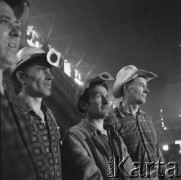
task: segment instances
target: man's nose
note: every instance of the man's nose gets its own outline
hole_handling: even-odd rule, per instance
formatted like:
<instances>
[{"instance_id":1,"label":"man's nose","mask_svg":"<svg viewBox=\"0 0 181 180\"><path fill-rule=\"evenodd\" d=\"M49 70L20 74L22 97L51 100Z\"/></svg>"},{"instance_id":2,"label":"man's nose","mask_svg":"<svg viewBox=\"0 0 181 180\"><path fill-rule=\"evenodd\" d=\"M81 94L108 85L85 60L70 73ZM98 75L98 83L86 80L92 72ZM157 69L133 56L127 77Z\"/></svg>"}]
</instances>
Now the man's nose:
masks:
<instances>
[{"instance_id":1,"label":"man's nose","mask_svg":"<svg viewBox=\"0 0 181 180\"><path fill-rule=\"evenodd\" d=\"M53 76L51 70L49 69L47 69L45 73L46 75L46 79L51 80L53 80Z\"/></svg>"},{"instance_id":2,"label":"man's nose","mask_svg":"<svg viewBox=\"0 0 181 180\"><path fill-rule=\"evenodd\" d=\"M22 35L22 31L21 33L20 27L15 24L12 24L10 25L11 27L10 35L14 37L21 37Z\"/></svg>"},{"instance_id":3,"label":"man's nose","mask_svg":"<svg viewBox=\"0 0 181 180\"><path fill-rule=\"evenodd\" d=\"M148 87L145 87L144 89L144 93L149 93L149 91Z\"/></svg>"},{"instance_id":4,"label":"man's nose","mask_svg":"<svg viewBox=\"0 0 181 180\"><path fill-rule=\"evenodd\" d=\"M102 98L102 104L108 104L109 102L109 101L108 97L103 95Z\"/></svg>"}]
</instances>

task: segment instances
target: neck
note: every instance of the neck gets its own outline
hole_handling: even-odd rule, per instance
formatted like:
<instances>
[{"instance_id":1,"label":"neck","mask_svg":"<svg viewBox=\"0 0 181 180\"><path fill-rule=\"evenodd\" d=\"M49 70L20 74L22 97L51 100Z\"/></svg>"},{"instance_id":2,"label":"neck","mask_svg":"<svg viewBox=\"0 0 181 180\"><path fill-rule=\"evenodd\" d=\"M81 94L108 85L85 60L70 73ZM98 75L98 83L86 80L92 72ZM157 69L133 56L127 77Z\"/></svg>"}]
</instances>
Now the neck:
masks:
<instances>
[{"instance_id":1,"label":"neck","mask_svg":"<svg viewBox=\"0 0 181 180\"><path fill-rule=\"evenodd\" d=\"M23 91L20 93L21 95L24 99L26 104L31 108L32 108L32 110L38 114L41 112L41 106L42 98L36 97L34 97L30 96Z\"/></svg>"},{"instance_id":2,"label":"neck","mask_svg":"<svg viewBox=\"0 0 181 180\"><path fill-rule=\"evenodd\" d=\"M4 70L0 69L0 93L4 95L4 91L3 82L3 71Z\"/></svg>"},{"instance_id":3,"label":"neck","mask_svg":"<svg viewBox=\"0 0 181 180\"><path fill-rule=\"evenodd\" d=\"M125 101L122 102L122 106L124 110L124 111L130 114L136 115L137 112L139 108L139 105L137 104L130 104L129 102Z\"/></svg>"},{"instance_id":4,"label":"neck","mask_svg":"<svg viewBox=\"0 0 181 180\"><path fill-rule=\"evenodd\" d=\"M92 119L88 117L86 120L87 122L94 126L99 130L103 133L101 134L106 134L107 135L106 131L103 126L104 124L104 119Z\"/></svg>"}]
</instances>

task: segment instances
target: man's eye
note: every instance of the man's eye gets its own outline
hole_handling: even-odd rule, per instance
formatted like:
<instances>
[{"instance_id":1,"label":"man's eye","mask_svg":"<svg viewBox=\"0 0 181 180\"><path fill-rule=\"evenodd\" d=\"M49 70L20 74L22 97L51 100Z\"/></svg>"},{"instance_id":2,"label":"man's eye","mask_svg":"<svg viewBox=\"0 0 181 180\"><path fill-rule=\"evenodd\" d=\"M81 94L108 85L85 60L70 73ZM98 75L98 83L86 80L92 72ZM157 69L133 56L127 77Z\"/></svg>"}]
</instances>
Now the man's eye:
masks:
<instances>
[{"instance_id":1,"label":"man's eye","mask_svg":"<svg viewBox=\"0 0 181 180\"><path fill-rule=\"evenodd\" d=\"M5 19L0 19L0 24L4 24L5 25L10 23L9 20Z\"/></svg>"},{"instance_id":2,"label":"man's eye","mask_svg":"<svg viewBox=\"0 0 181 180\"><path fill-rule=\"evenodd\" d=\"M98 99L102 97L100 96L102 95L98 94L96 95L96 99Z\"/></svg>"},{"instance_id":3,"label":"man's eye","mask_svg":"<svg viewBox=\"0 0 181 180\"><path fill-rule=\"evenodd\" d=\"M45 71L45 68L43 67L38 67L37 70L40 71Z\"/></svg>"}]
</instances>

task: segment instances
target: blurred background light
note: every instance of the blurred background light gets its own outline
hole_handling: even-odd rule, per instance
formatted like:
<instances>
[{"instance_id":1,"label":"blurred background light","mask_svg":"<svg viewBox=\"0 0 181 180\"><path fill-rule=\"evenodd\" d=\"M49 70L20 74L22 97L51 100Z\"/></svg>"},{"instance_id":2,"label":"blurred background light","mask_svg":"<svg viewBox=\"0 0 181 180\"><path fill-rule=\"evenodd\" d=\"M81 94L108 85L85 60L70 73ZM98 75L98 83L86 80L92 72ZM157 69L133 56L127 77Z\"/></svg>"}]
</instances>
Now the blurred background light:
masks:
<instances>
[{"instance_id":1,"label":"blurred background light","mask_svg":"<svg viewBox=\"0 0 181 180\"><path fill-rule=\"evenodd\" d=\"M167 145L163 145L162 149L165 151L168 151L169 150L169 146Z\"/></svg>"}]
</instances>

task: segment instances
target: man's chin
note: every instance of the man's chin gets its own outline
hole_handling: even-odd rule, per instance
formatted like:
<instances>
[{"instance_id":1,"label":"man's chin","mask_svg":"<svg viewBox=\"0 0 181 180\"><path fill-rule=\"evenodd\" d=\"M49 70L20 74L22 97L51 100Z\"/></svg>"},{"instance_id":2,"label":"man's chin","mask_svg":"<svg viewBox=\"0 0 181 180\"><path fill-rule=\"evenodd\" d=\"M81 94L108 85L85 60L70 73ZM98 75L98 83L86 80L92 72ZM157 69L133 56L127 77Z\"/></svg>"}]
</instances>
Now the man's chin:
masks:
<instances>
[{"instance_id":1,"label":"man's chin","mask_svg":"<svg viewBox=\"0 0 181 180\"><path fill-rule=\"evenodd\" d=\"M109 116L109 112L105 112L103 116L105 118L107 118Z\"/></svg>"},{"instance_id":2,"label":"man's chin","mask_svg":"<svg viewBox=\"0 0 181 180\"><path fill-rule=\"evenodd\" d=\"M44 91L44 96L47 97L51 95L51 92L50 91L46 91L45 93Z\"/></svg>"}]
</instances>

